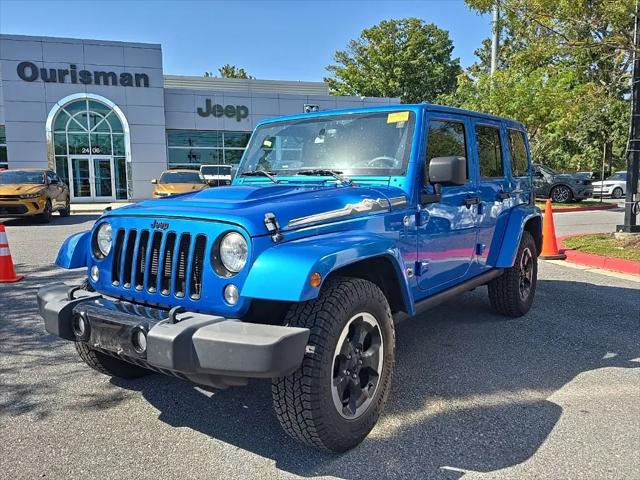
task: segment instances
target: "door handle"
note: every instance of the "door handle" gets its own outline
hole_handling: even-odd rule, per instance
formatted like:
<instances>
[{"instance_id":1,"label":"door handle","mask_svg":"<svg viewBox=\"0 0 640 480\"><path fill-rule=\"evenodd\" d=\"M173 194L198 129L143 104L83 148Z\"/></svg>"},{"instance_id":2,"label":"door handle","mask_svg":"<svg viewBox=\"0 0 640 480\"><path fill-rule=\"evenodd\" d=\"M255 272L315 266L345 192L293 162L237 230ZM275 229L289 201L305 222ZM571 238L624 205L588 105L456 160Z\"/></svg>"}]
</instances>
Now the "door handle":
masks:
<instances>
[{"instance_id":1,"label":"door handle","mask_svg":"<svg viewBox=\"0 0 640 480\"><path fill-rule=\"evenodd\" d=\"M502 200L506 200L510 198L511 197L511 193L509 192L502 191L498 193L498 199Z\"/></svg>"},{"instance_id":2,"label":"door handle","mask_svg":"<svg viewBox=\"0 0 640 480\"><path fill-rule=\"evenodd\" d=\"M473 205L477 205L480 204L480 197L476 197L478 196L474 197L466 197L464 201L464 205L468 208L469 208Z\"/></svg>"}]
</instances>

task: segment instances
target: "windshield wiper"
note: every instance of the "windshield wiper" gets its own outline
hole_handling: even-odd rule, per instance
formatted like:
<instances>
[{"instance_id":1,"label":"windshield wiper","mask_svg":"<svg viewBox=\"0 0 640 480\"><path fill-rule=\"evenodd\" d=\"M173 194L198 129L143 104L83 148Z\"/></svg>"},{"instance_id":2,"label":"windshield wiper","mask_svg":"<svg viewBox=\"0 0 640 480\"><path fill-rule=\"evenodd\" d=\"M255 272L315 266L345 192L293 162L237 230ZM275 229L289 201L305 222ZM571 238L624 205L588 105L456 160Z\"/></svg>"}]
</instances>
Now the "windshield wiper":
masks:
<instances>
[{"instance_id":1,"label":"windshield wiper","mask_svg":"<svg viewBox=\"0 0 640 480\"><path fill-rule=\"evenodd\" d=\"M319 176L331 176L338 180L342 183L346 183L351 186L355 185L353 181L347 177L343 175L341 171L339 171L328 169L311 169L309 170L302 170L297 172L296 175Z\"/></svg>"},{"instance_id":2,"label":"windshield wiper","mask_svg":"<svg viewBox=\"0 0 640 480\"><path fill-rule=\"evenodd\" d=\"M279 183L279 180L276 179L276 175L275 172L271 172L263 170L252 170L241 173L240 176L264 176L271 180L274 183Z\"/></svg>"}]
</instances>

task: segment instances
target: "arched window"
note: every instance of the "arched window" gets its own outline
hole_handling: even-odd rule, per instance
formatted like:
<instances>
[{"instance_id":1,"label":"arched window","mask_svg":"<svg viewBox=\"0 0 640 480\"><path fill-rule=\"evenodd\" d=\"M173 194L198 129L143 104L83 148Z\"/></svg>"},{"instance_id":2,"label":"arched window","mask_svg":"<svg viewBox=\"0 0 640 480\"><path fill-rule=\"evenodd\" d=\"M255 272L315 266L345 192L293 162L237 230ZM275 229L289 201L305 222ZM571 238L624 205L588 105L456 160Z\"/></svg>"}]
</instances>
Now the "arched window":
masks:
<instances>
[{"instance_id":1,"label":"arched window","mask_svg":"<svg viewBox=\"0 0 640 480\"><path fill-rule=\"evenodd\" d=\"M108 198L127 199L126 160L127 139L119 113L114 110L115 107L91 98L75 99L60 106L55 114L51 127L56 172L72 189L75 198Z\"/></svg>"}]
</instances>

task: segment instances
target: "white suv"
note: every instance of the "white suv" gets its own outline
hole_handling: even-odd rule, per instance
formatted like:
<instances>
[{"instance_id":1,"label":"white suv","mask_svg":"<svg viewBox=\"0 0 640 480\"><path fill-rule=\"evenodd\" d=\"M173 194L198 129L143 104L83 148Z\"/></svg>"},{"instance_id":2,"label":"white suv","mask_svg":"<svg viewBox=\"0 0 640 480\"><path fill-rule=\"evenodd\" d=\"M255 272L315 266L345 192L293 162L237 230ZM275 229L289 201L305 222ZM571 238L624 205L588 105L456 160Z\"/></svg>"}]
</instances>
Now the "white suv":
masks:
<instances>
[{"instance_id":1,"label":"white suv","mask_svg":"<svg viewBox=\"0 0 640 480\"><path fill-rule=\"evenodd\" d=\"M608 196L615 199L619 199L625 196L626 192L627 171L619 171L602 181L593 182L593 197Z\"/></svg>"}]
</instances>

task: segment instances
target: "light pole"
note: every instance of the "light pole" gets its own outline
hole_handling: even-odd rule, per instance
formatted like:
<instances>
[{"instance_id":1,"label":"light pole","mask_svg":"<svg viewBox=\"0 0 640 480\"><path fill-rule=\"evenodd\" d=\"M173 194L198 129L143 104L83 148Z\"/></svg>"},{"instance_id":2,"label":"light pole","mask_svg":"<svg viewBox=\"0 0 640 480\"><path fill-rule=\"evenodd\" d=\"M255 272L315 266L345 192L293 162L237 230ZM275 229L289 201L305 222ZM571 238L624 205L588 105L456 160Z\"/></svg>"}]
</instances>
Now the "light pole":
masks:
<instances>
[{"instance_id":1,"label":"light pole","mask_svg":"<svg viewBox=\"0 0 640 480\"><path fill-rule=\"evenodd\" d=\"M493 32L492 36L491 55L491 61L490 72L492 76L497 69L497 62L499 42L500 38L499 21L499 0L496 1L493 7L493 12L492 27Z\"/></svg>"},{"instance_id":2,"label":"light pole","mask_svg":"<svg viewBox=\"0 0 640 480\"><path fill-rule=\"evenodd\" d=\"M634 36L634 57L632 81L632 110L630 122L627 164L626 194L625 205L624 224L617 226L617 232L640 233L640 225L637 224L637 206L640 201L640 196L638 192L638 183L640 171L640 58L638 54L640 49L640 13L638 0L636 0Z\"/></svg>"}]
</instances>

